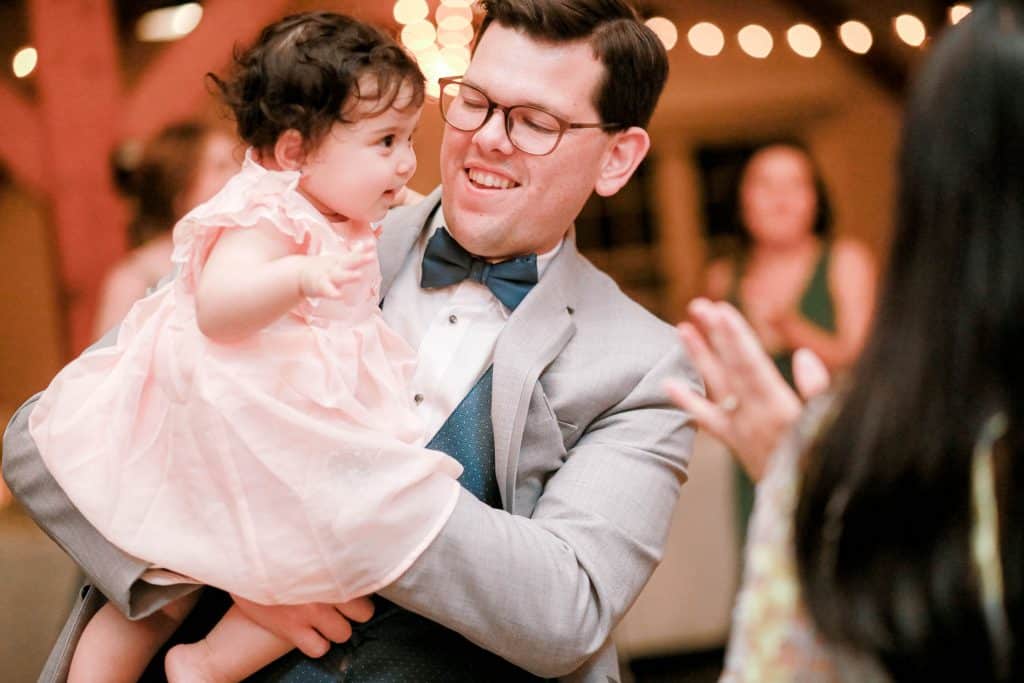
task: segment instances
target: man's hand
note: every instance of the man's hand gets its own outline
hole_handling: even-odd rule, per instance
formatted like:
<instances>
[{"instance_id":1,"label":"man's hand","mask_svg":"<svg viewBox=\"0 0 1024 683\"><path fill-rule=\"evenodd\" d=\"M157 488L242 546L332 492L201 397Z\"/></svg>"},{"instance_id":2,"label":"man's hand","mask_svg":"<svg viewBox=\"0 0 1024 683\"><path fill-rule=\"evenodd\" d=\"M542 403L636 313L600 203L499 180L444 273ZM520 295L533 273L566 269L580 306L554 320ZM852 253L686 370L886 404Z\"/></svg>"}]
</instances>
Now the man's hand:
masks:
<instances>
[{"instance_id":1,"label":"man's hand","mask_svg":"<svg viewBox=\"0 0 1024 683\"><path fill-rule=\"evenodd\" d=\"M334 605L319 603L312 603L304 605L263 605L252 602L233 594L232 599L245 616L271 633L292 644L309 657L317 658L326 654L332 643L345 643L352 635L351 621L362 623L371 619L374 609L372 601L367 597L360 597L348 602Z\"/></svg>"}]
</instances>

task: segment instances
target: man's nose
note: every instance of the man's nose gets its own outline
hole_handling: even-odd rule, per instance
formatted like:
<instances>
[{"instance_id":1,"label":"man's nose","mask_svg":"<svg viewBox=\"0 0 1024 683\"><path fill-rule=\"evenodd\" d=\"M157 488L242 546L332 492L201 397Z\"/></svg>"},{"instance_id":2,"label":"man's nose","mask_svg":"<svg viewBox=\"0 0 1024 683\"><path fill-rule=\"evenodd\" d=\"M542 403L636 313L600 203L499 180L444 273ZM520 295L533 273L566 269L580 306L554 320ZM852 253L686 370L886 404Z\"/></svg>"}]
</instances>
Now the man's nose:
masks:
<instances>
[{"instance_id":1,"label":"man's nose","mask_svg":"<svg viewBox=\"0 0 1024 683\"><path fill-rule=\"evenodd\" d=\"M511 154L514 150L506 130L505 112L495 109L484 125L473 134L473 142L484 149L498 151L504 154Z\"/></svg>"}]
</instances>

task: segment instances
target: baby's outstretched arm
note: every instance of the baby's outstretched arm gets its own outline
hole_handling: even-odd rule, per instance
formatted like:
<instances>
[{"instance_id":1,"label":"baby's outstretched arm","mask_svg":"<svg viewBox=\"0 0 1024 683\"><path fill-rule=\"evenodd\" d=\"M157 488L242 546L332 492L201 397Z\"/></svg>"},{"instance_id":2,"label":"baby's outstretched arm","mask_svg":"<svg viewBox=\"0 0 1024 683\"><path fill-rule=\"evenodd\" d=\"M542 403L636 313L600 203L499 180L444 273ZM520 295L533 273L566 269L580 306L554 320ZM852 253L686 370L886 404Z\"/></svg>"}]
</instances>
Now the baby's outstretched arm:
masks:
<instances>
[{"instance_id":1,"label":"baby's outstretched arm","mask_svg":"<svg viewBox=\"0 0 1024 683\"><path fill-rule=\"evenodd\" d=\"M241 339L272 323L293 308L305 297L338 297L342 287L358 278L358 271L375 257L368 247L343 254L315 256L296 253L297 244L272 226L258 225L251 228L226 230L214 246L200 274L196 295L197 322L202 332L213 340L225 342Z\"/></svg>"}]
</instances>

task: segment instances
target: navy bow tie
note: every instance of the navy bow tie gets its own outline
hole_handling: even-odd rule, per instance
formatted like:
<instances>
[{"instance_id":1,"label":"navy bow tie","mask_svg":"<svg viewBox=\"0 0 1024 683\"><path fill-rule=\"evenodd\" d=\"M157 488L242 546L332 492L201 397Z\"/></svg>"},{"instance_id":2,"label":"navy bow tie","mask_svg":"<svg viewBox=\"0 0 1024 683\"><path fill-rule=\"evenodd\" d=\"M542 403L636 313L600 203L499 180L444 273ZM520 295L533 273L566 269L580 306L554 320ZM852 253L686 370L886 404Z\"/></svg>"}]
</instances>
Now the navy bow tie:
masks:
<instances>
[{"instance_id":1,"label":"navy bow tie","mask_svg":"<svg viewBox=\"0 0 1024 683\"><path fill-rule=\"evenodd\" d=\"M536 255L532 254L496 263L491 263L468 252L452 238L444 227L437 229L428 242L425 252L422 267L421 287L428 289L445 287L470 279L485 285L508 309L514 310L538 281Z\"/></svg>"}]
</instances>

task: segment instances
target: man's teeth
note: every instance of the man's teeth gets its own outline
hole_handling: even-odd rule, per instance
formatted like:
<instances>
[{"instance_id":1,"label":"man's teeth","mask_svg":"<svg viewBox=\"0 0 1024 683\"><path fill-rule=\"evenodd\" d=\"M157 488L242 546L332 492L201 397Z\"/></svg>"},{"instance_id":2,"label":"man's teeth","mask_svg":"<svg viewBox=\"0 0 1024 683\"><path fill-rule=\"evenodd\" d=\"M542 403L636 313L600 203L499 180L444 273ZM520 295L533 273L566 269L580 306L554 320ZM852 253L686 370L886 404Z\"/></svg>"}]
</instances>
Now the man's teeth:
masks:
<instances>
[{"instance_id":1,"label":"man's teeth","mask_svg":"<svg viewBox=\"0 0 1024 683\"><path fill-rule=\"evenodd\" d=\"M477 184L492 188L503 189L510 189L517 184L512 181L486 172L471 169L467 172L470 180Z\"/></svg>"}]
</instances>

